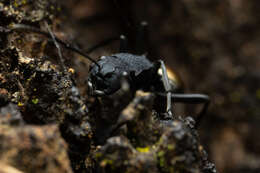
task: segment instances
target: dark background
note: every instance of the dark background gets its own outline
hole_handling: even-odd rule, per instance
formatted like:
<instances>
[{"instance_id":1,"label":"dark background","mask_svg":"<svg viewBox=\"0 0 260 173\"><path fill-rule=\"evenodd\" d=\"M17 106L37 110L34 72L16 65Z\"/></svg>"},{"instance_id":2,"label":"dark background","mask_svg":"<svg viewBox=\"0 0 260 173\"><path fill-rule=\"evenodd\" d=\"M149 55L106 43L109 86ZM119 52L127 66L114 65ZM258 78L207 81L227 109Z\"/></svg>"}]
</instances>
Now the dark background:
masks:
<instances>
[{"instance_id":1,"label":"dark background","mask_svg":"<svg viewBox=\"0 0 260 173\"><path fill-rule=\"evenodd\" d=\"M218 171L222 173L255 173L260 172L260 137L259 133L260 113L260 60L259 56L260 50L260 17L259 8L260 2L256 0L245 1L241 0L229 0L225 1L213 0L145 0L141 1L135 0L130 1L122 0L115 1L111 0L66 0L61 2L63 10L61 16L61 20L57 22L58 30L66 33L66 37L84 49L102 40L124 33L130 35L130 39L135 36L131 29L137 26L140 21L144 20L148 21L150 33L149 52L152 60L163 59L170 68L180 75L185 87L185 92L205 93L211 96L211 104L208 112L199 129L200 138L208 152L211 159L216 165ZM107 55L118 51L118 42L114 43L96 50L91 56L97 58L101 55ZM177 113L183 115L194 115L200 107L176 105ZM77 74L82 77L82 83L87 71L83 63L80 59L74 66L83 67Z\"/></svg>"}]
</instances>

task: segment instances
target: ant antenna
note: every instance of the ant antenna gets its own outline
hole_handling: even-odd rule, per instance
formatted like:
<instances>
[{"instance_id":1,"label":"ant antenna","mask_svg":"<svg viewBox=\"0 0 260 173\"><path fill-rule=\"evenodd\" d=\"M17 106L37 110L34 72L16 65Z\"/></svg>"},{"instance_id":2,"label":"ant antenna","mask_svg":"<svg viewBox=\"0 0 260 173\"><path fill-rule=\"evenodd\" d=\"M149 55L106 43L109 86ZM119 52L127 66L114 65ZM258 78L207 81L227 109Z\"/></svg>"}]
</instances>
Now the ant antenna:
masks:
<instances>
[{"instance_id":1,"label":"ant antenna","mask_svg":"<svg viewBox=\"0 0 260 173\"><path fill-rule=\"evenodd\" d=\"M46 32L34 27L22 24L11 24L8 29L15 30L22 30L29 31L43 35L49 38L52 38L53 41L56 40L56 43L59 43L63 45L64 47L77 53L88 59L94 63L101 69L100 65L92 58L88 55L79 49L73 46L68 43L66 43L58 38L58 37L53 34L50 33L52 32L48 33ZM58 48L56 44L55 44L57 48ZM53 38L52 36L53 35Z\"/></svg>"},{"instance_id":2,"label":"ant antenna","mask_svg":"<svg viewBox=\"0 0 260 173\"><path fill-rule=\"evenodd\" d=\"M62 69L64 72L66 68L64 63L64 59L63 59L60 47L56 40L54 35L49 26L47 22L46 21L44 22L47 29L50 34L55 45L58 51L58 53L60 60L62 68Z\"/></svg>"}]
</instances>

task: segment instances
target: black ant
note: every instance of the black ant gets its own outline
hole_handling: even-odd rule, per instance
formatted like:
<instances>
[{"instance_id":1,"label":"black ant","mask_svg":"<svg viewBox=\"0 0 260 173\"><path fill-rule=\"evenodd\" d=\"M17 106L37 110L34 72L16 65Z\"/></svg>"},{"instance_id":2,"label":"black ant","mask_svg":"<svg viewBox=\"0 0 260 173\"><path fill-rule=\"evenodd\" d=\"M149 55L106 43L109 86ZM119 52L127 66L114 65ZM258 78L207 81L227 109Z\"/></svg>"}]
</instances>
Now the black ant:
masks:
<instances>
[{"instance_id":1,"label":"black ant","mask_svg":"<svg viewBox=\"0 0 260 173\"><path fill-rule=\"evenodd\" d=\"M62 59L61 52L58 43L62 44L66 48L78 53L93 62L89 71L88 86L90 95L101 96L113 94L121 88L121 82L123 78L126 79L129 84L132 91L141 90L154 92L157 96L166 98L167 104L165 113L166 115L165 119L173 119L172 110L172 100L174 103L178 102L194 104L199 104L203 103L204 107L197 117L195 121L196 122L195 127L198 127L199 124L206 112L210 101L208 96L203 94L191 94L175 93L180 88L178 88L176 79L169 80L164 62L161 60L154 62L148 60L145 54L145 50L141 49L145 47L144 41L140 41L145 35L144 30L146 32L147 22L142 22L139 27L141 32L135 40L139 40L136 49L144 53L136 54L128 53L128 44L127 39L123 34L118 38L120 41L120 48L119 53L107 56L103 56L97 61L96 61L88 55L77 48L59 39L51 32L46 22L46 26L49 32L46 32L30 26L21 24L13 24L6 30L21 30L30 31L45 35L53 40L59 51L59 55L63 68L64 66ZM109 41L105 41L94 46L86 52L89 52L109 42ZM160 75L159 71L163 72ZM114 41L114 39L110 40L110 41Z\"/></svg>"},{"instance_id":2,"label":"black ant","mask_svg":"<svg viewBox=\"0 0 260 173\"><path fill-rule=\"evenodd\" d=\"M197 127L204 114L205 114L209 104L209 96L202 94L190 94L174 93L179 89L177 85L175 85L179 82L174 79L172 79L176 81L169 81L166 68L164 63L161 59L153 63L148 60L145 54L145 50L141 49L145 47L144 43L146 32L147 22L142 22L139 27L138 31L142 32L137 34L139 38L135 39L140 41L134 46L139 46L135 48L139 53L142 52L141 54L136 54L128 53L129 48L128 47L127 38L123 35L120 36L120 48L119 53L107 56L103 56L98 60L96 64L92 64L89 72L88 83L89 88L92 95L96 95L100 96L113 94L114 93L121 88L121 79L123 78L127 79L128 82L132 91L135 91L139 89L146 91L150 91L154 92L157 96L161 96L166 97L167 102L166 111L166 119L168 118L172 119L172 106L171 101L178 102L189 103L193 104L204 103L204 106L197 118L195 126ZM161 70L161 74L158 72Z\"/></svg>"}]
</instances>

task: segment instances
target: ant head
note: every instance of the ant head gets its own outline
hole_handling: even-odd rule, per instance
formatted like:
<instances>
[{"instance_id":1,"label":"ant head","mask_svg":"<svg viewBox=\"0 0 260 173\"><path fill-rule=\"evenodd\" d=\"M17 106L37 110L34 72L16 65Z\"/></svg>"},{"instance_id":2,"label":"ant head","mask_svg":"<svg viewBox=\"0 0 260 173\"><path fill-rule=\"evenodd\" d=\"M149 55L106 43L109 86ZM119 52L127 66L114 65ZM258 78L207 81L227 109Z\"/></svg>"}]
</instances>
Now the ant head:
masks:
<instances>
[{"instance_id":1,"label":"ant head","mask_svg":"<svg viewBox=\"0 0 260 173\"><path fill-rule=\"evenodd\" d=\"M122 75L119 69L115 67L113 60L111 57L107 56L102 56L98 62L96 63L98 64L92 64L92 65L89 72L88 82L89 94L92 95L100 95L98 96L108 95L113 93L120 89L120 84Z\"/></svg>"}]
</instances>

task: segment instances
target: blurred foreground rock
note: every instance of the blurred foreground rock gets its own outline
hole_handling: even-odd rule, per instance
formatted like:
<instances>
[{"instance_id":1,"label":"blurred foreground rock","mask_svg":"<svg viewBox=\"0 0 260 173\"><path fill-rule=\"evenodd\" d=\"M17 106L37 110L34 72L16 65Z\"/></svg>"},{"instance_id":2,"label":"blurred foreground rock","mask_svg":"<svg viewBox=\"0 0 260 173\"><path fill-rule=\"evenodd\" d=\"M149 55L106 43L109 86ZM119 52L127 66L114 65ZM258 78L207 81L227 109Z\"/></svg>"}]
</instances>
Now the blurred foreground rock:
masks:
<instances>
[{"instance_id":1,"label":"blurred foreground rock","mask_svg":"<svg viewBox=\"0 0 260 173\"><path fill-rule=\"evenodd\" d=\"M7 166L2 166L0 171L7 172L7 170L11 172L19 172L20 169L23 172L43 172L64 172L71 173L70 162L67 153L67 145L61 137L58 127L55 125L35 126L31 125L23 125L21 120L19 116L20 114L16 107L10 104L5 107L0 108L0 163ZM19 170L17 170L10 168L7 165L11 165Z\"/></svg>"},{"instance_id":2,"label":"blurred foreground rock","mask_svg":"<svg viewBox=\"0 0 260 173\"><path fill-rule=\"evenodd\" d=\"M12 127L4 125L0 127L0 136L1 140L0 145L1 151L0 158L1 162L7 163L25 172L29 172L33 173L36 169L38 173L39 172L72 172L70 167L70 163L68 157L66 149L66 145L64 141L61 137L58 130L57 126L40 126L42 127L34 126L30 126Z\"/></svg>"},{"instance_id":3,"label":"blurred foreground rock","mask_svg":"<svg viewBox=\"0 0 260 173\"><path fill-rule=\"evenodd\" d=\"M23 172L9 165L5 164L1 162L0 163L0 173L23 173Z\"/></svg>"}]
</instances>

